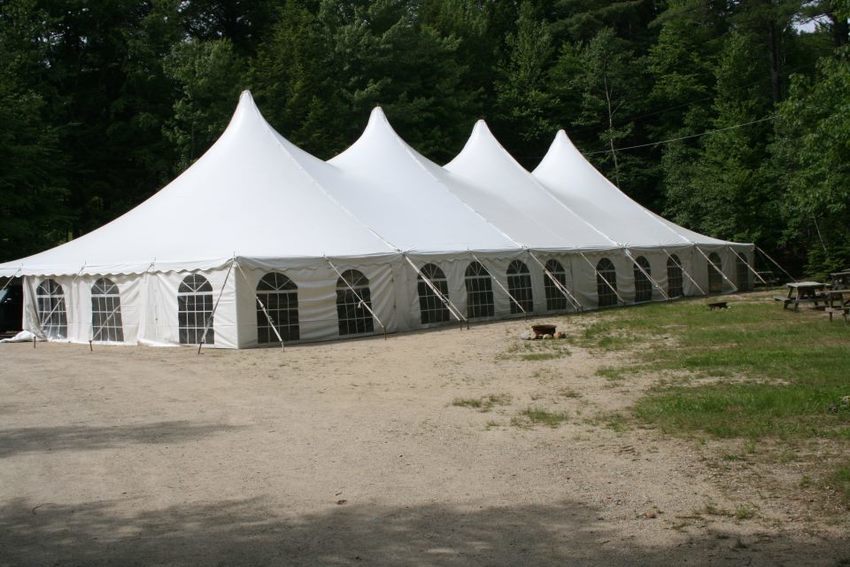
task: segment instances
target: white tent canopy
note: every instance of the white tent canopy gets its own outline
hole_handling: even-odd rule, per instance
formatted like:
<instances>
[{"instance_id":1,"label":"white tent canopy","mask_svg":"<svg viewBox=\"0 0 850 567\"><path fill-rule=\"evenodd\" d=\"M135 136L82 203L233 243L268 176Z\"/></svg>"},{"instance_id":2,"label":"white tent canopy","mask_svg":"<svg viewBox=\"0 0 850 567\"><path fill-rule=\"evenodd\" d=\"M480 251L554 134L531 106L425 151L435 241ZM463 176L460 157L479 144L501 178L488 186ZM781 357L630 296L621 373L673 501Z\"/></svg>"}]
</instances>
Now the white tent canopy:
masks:
<instances>
[{"instance_id":1,"label":"white tent canopy","mask_svg":"<svg viewBox=\"0 0 850 567\"><path fill-rule=\"evenodd\" d=\"M564 131L560 129L544 158L533 172L533 176L546 186L559 200L568 206L580 216L610 237L625 246L643 247L662 246L677 246L693 244L722 245L726 242L701 235L683 228L656 215L629 198L597 170L578 150L569 139Z\"/></svg>"},{"instance_id":2,"label":"white tent canopy","mask_svg":"<svg viewBox=\"0 0 850 567\"><path fill-rule=\"evenodd\" d=\"M0 275L12 275L20 268L23 275L102 274L138 274L149 270L152 263L157 270L201 269L222 266L235 256L259 259L289 259L331 256L363 256L395 253L395 249L333 200L318 180L329 166L290 143L271 128L261 115L247 90L240 98L240 102L226 130L207 152L181 175L145 202L103 227L63 245L21 260L0 265Z\"/></svg>"},{"instance_id":3,"label":"white tent canopy","mask_svg":"<svg viewBox=\"0 0 850 567\"><path fill-rule=\"evenodd\" d=\"M367 127L360 138L346 150L327 162L338 170L340 182L332 185L332 195L358 218L401 250L423 253L447 253L470 250L489 251L515 250L520 246L455 196L441 173L440 167L417 152L399 137L389 123L379 106L372 111Z\"/></svg>"},{"instance_id":4,"label":"white tent canopy","mask_svg":"<svg viewBox=\"0 0 850 567\"><path fill-rule=\"evenodd\" d=\"M238 348L292 341L308 341L416 329L463 319L489 319L531 313L557 312L734 289L748 281L746 254L753 248L699 235L655 215L627 197L595 170L561 132L533 175L520 166L479 120L462 152L443 168L416 152L394 132L380 108L375 109L362 136L344 152L325 163L293 145L266 123L246 90L224 134L191 167L148 200L112 222L67 244L0 266L0 277L23 277L25 329L52 340L136 343L163 345L205 343L215 347Z\"/></svg>"},{"instance_id":5,"label":"white tent canopy","mask_svg":"<svg viewBox=\"0 0 850 567\"><path fill-rule=\"evenodd\" d=\"M459 181L451 185L462 199L498 226L513 238L527 247L541 249L575 249L584 250L617 248L618 244L555 198L499 144L483 120L479 120L461 153L444 167Z\"/></svg>"}]
</instances>

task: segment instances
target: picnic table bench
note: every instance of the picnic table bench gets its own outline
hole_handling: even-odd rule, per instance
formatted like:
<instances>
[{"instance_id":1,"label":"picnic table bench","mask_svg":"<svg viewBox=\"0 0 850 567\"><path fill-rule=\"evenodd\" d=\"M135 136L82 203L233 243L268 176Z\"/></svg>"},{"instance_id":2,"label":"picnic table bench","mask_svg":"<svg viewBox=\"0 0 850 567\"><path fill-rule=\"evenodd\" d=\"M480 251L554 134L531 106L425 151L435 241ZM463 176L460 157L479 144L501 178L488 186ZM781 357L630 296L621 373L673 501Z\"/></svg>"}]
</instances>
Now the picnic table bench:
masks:
<instances>
[{"instance_id":1,"label":"picnic table bench","mask_svg":"<svg viewBox=\"0 0 850 567\"><path fill-rule=\"evenodd\" d=\"M798 308L800 303L813 303L816 309L821 302L826 308L828 299L825 292L826 284L818 282L808 281L804 282L797 282L785 284L788 289L787 297L777 296L774 300L783 302L783 308L788 308L790 304L794 306L795 312Z\"/></svg>"}]
</instances>

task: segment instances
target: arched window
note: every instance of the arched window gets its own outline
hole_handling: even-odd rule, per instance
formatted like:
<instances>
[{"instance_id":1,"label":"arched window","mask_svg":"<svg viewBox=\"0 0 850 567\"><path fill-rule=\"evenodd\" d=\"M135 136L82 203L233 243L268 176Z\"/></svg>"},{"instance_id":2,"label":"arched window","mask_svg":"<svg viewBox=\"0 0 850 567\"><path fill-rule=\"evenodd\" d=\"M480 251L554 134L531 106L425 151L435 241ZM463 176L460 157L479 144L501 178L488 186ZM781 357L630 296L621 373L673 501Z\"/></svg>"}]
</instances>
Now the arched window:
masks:
<instances>
[{"instance_id":1,"label":"arched window","mask_svg":"<svg viewBox=\"0 0 850 567\"><path fill-rule=\"evenodd\" d=\"M601 307L616 305L618 298L615 292L617 288L616 277L616 270L613 263L608 258L603 258L598 263L596 267L597 277L597 286L598 306Z\"/></svg>"},{"instance_id":2,"label":"arched window","mask_svg":"<svg viewBox=\"0 0 850 567\"><path fill-rule=\"evenodd\" d=\"M668 296L671 298L683 296L683 275L680 261L677 255L671 255L667 261Z\"/></svg>"},{"instance_id":3,"label":"arched window","mask_svg":"<svg viewBox=\"0 0 850 567\"><path fill-rule=\"evenodd\" d=\"M444 297L448 298L448 283L444 273L436 264L427 264L422 267L421 272L417 278L417 286L422 324L446 322L450 321L450 314L448 308L425 281L423 276L429 280L439 291Z\"/></svg>"},{"instance_id":4,"label":"arched window","mask_svg":"<svg viewBox=\"0 0 850 567\"><path fill-rule=\"evenodd\" d=\"M356 270L346 270L337 283L337 303L339 334L344 335L371 333L375 330L372 314L367 307L371 308L371 297L368 279L360 272Z\"/></svg>"},{"instance_id":5,"label":"arched window","mask_svg":"<svg viewBox=\"0 0 850 567\"><path fill-rule=\"evenodd\" d=\"M256 314L257 318L258 344L278 343L277 335L274 331L275 327L284 341L292 341L300 339L300 333L298 313L298 301L297 286L285 275L275 272L271 272L264 275L258 283L256 293L259 300L265 308L265 313L258 302Z\"/></svg>"},{"instance_id":6,"label":"arched window","mask_svg":"<svg viewBox=\"0 0 850 567\"><path fill-rule=\"evenodd\" d=\"M44 280L37 288L36 293L37 312L41 329L45 336L50 339L61 339L67 337L67 323L66 306L62 286L52 279Z\"/></svg>"},{"instance_id":7,"label":"arched window","mask_svg":"<svg viewBox=\"0 0 850 567\"><path fill-rule=\"evenodd\" d=\"M749 291L751 288L751 284L749 264L746 254L741 253L736 256L736 272L737 286L740 291Z\"/></svg>"},{"instance_id":8,"label":"arched window","mask_svg":"<svg viewBox=\"0 0 850 567\"><path fill-rule=\"evenodd\" d=\"M124 342L119 290L117 286L112 280L105 278L97 279L91 288L92 322L92 341Z\"/></svg>"},{"instance_id":9,"label":"arched window","mask_svg":"<svg viewBox=\"0 0 850 567\"><path fill-rule=\"evenodd\" d=\"M544 274L544 289L546 298L547 310L552 311L561 311L567 309L567 299L559 288L550 278L549 276ZM563 267L560 262L554 259L549 259L545 265L546 271L553 276L561 286L566 287L566 275Z\"/></svg>"},{"instance_id":10,"label":"arched window","mask_svg":"<svg viewBox=\"0 0 850 567\"><path fill-rule=\"evenodd\" d=\"M191 274L182 281L179 287L177 296L178 304L179 340L180 344L201 344L204 334L204 329L209 321L209 326L204 344L214 344L214 328L212 316L213 310L213 288L206 278L198 274Z\"/></svg>"},{"instance_id":11,"label":"arched window","mask_svg":"<svg viewBox=\"0 0 850 567\"><path fill-rule=\"evenodd\" d=\"M651 269L649 261L642 255L636 258L633 268L635 287L635 302L643 302L652 300L652 284L647 274L651 275Z\"/></svg>"},{"instance_id":12,"label":"arched window","mask_svg":"<svg viewBox=\"0 0 850 567\"><path fill-rule=\"evenodd\" d=\"M722 291L723 278L719 269L722 269L721 260L717 253L711 253L709 256L709 262L707 262L708 275L709 293L721 293Z\"/></svg>"},{"instance_id":13,"label":"arched window","mask_svg":"<svg viewBox=\"0 0 850 567\"><path fill-rule=\"evenodd\" d=\"M486 269L479 262L474 261L467 268L465 274L465 286L467 293L467 315L470 319L475 318L490 317L494 316L494 302L491 277Z\"/></svg>"},{"instance_id":14,"label":"arched window","mask_svg":"<svg viewBox=\"0 0 850 567\"><path fill-rule=\"evenodd\" d=\"M518 260L514 260L510 264L507 270L507 274L508 290L511 296L517 301L522 308L521 310L514 301L510 301L511 311L512 314L524 312L530 314L533 310L533 302L531 278L526 264Z\"/></svg>"}]
</instances>

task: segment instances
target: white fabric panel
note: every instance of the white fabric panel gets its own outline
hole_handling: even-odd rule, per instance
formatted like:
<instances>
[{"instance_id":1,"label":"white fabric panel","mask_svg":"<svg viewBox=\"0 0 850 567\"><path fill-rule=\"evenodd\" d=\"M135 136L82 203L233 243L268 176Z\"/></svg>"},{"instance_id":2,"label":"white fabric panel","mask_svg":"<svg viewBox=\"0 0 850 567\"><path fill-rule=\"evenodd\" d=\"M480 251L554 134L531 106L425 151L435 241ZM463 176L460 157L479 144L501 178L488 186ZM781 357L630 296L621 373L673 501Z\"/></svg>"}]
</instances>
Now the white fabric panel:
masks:
<instances>
[{"instance_id":1,"label":"white fabric panel","mask_svg":"<svg viewBox=\"0 0 850 567\"><path fill-rule=\"evenodd\" d=\"M290 269L269 266L262 268L248 266L235 270L238 292L238 326L239 346L243 348L257 346L257 315L256 288L260 280L265 274L276 271L285 275L297 285L300 342L316 341L343 338L352 338L364 335L350 335L340 336L337 312L337 282L339 277L325 260L317 260L313 266ZM406 325L400 326L396 305L396 295L402 287L396 286L398 259L391 263L363 262L333 259L333 264L340 273L353 269L360 271L369 281L372 310L389 332L412 328ZM377 320L374 320L374 334L381 334L383 330Z\"/></svg>"},{"instance_id":2,"label":"white fabric panel","mask_svg":"<svg viewBox=\"0 0 850 567\"><path fill-rule=\"evenodd\" d=\"M144 273L154 261L158 270L189 270L222 267L232 256L313 258L325 255L358 256L391 252L395 249L334 201L308 171L332 167L289 144L267 124L246 90L226 131L204 155L180 176L148 200L112 222L69 243L18 261L0 265L0 275L14 272L23 265L23 274L77 274L103 274Z\"/></svg>"},{"instance_id":3,"label":"white fabric panel","mask_svg":"<svg viewBox=\"0 0 850 567\"><path fill-rule=\"evenodd\" d=\"M171 346L180 344L178 310L178 292L180 284L191 272L169 272L167 273L146 273L141 276L146 297L143 309L144 313L139 331L139 342L151 346ZM226 268L201 273L208 280L213 290L212 295L213 305L219 302L213 318L214 344L205 344L205 348L238 348L237 336L235 290L235 274L231 271L229 275Z\"/></svg>"},{"instance_id":4,"label":"white fabric panel","mask_svg":"<svg viewBox=\"0 0 850 567\"><path fill-rule=\"evenodd\" d=\"M25 329L40 334L34 290L48 276L62 286L65 300L68 342L88 342L93 335L91 285L103 275L119 286L124 344L179 345L178 290L185 276L198 272L210 282L215 311L212 349L257 346L256 285L268 271L281 271L297 285L300 341L340 339L336 300L337 271L358 270L369 279L372 308L389 333L422 328L416 273L401 250L419 267L433 261L446 274L452 304L467 317L466 269L476 256L493 278L494 319L512 317L506 270L512 261L521 260L529 270L535 315L547 312L543 267L534 260L558 259L566 271L566 286L586 309L598 305L595 265L604 256L616 265L618 294L629 304L635 297L634 265L623 247L650 260L651 277L667 290L666 251L678 256L686 272L708 291L708 263L694 246L696 242L705 254L718 253L726 277L737 283L737 262L731 246L753 259L753 247L705 237L664 220L632 201L593 169L561 132L534 175L527 173L500 145L480 121L462 153L444 169L425 159L396 135L379 108L375 110L361 139L327 164L292 145L266 123L246 91L225 133L193 166L149 200L104 227L64 245L24 259L0 265L0 276L23 275ZM685 275L682 285L686 296L701 293ZM653 288L654 301L664 296ZM376 319L374 334L383 332Z\"/></svg>"},{"instance_id":5,"label":"white fabric panel","mask_svg":"<svg viewBox=\"0 0 850 567\"><path fill-rule=\"evenodd\" d=\"M655 215L628 197L592 166L571 142L562 129L557 135L546 155L533 173L554 195L584 219L614 240L626 246L671 246L694 243L705 244L725 244L725 242L689 231Z\"/></svg>"},{"instance_id":6,"label":"white fabric panel","mask_svg":"<svg viewBox=\"0 0 850 567\"><path fill-rule=\"evenodd\" d=\"M479 120L461 153L445 166L447 183L460 198L500 228L514 240L534 249L607 249L616 248L617 244L553 196L502 147L491 133L483 120Z\"/></svg>"},{"instance_id":7,"label":"white fabric panel","mask_svg":"<svg viewBox=\"0 0 850 567\"><path fill-rule=\"evenodd\" d=\"M380 108L375 108L361 137L348 149L327 162L336 168L324 168L313 175L321 180L335 199L362 221L402 250L420 252L440 252L464 250L511 250L519 248L518 244L488 222L458 198L452 191L438 166L417 152L403 141L392 128Z\"/></svg>"}]
</instances>

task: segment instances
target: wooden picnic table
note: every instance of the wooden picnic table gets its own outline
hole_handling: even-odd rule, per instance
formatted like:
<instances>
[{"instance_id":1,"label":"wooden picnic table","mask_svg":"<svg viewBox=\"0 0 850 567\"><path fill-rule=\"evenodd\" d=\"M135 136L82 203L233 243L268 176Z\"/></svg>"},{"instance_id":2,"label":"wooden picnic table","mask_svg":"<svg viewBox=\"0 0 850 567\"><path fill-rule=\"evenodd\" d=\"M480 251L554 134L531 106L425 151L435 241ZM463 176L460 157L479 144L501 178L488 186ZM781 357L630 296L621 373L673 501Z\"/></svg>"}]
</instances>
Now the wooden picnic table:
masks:
<instances>
[{"instance_id":1,"label":"wooden picnic table","mask_svg":"<svg viewBox=\"0 0 850 567\"><path fill-rule=\"evenodd\" d=\"M830 284L833 289L838 289L845 290L850 288L850 270L839 272L830 274Z\"/></svg>"},{"instance_id":2,"label":"wooden picnic table","mask_svg":"<svg viewBox=\"0 0 850 567\"><path fill-rule=\"evenodd\" d=\"M786 284L788 291L787 297L776 297L775 300L783 302L783 308L788 308L788 306L793 304L795 310L797 310L800 303L813 303L815 308L822 302L826 307L828 299L825 293L826 284L812 281L790 283Z\"/></svg>"},{"instance_id":3,"label":"wooden picnic table","mask_svg":"<svg viewBox=\"0 0 850 567\"><path fill-rule=\"evenodd\" d=\"M850 289L827 289L825 292L826 301L827 306L831 308L841 308L850 306Z\"/></svg>"}]
</instances>

